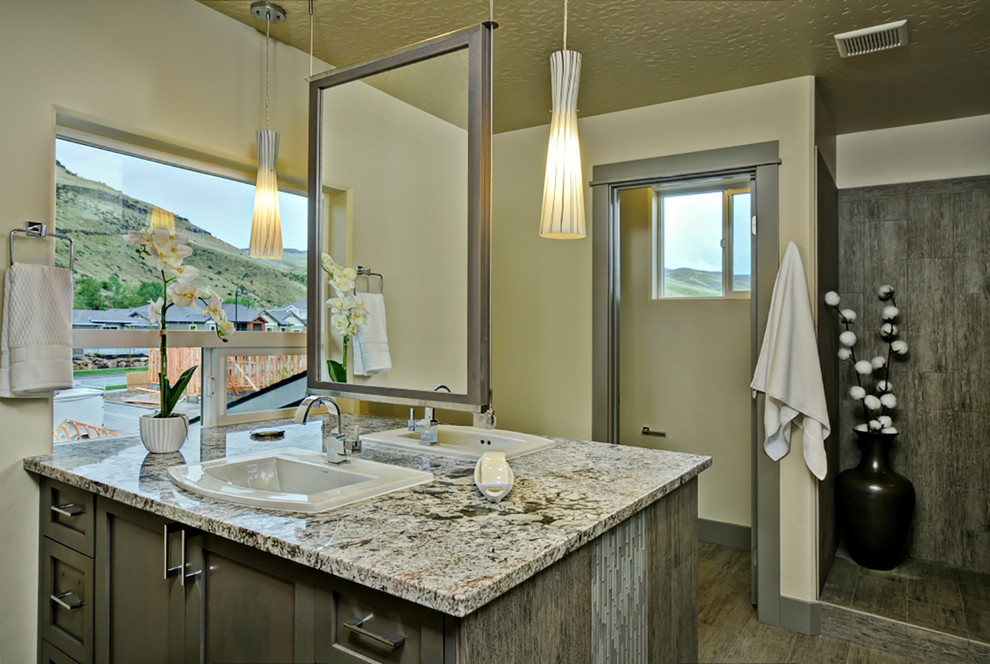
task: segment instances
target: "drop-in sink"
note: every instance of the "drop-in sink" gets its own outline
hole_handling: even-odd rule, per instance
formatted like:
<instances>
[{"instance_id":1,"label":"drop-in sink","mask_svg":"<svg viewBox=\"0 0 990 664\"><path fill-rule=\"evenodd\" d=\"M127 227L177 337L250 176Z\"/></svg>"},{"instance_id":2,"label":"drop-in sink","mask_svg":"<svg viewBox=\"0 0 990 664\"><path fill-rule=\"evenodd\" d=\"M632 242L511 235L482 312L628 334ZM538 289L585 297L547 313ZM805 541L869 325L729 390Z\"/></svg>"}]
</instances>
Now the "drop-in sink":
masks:
<instances>
[{"instance_id":1,"label":"drop-in sink","mask_svg":"<svg viewBox=\"0 0 990 664\"><path fill-rule=\"evenodd\" d=\"M194 464L175 466L168 469L171 479L181 487L198 494L239 504L299 512L320 512L434 480L432 473L351 457L347 463L336 465L326 463L326 454L294 448L282 448Z\"/></svg>"},{"instance_id":2,"label":"drop-in sink","mask_svg":"<svg viewBox=\"0 0 990 664\"><path fill-rule=\"evenodd\" d=\"M439 425L436 445L426 445L421 443L419 434L403 429L398 429L362 435L360 440L413 451L433 453L470 460L477 460L485 451L501 451L510 459L548 448L554 444L552 440L543 437L509 431L484 429L455 425Z\"/></svg>"}]
</instances>

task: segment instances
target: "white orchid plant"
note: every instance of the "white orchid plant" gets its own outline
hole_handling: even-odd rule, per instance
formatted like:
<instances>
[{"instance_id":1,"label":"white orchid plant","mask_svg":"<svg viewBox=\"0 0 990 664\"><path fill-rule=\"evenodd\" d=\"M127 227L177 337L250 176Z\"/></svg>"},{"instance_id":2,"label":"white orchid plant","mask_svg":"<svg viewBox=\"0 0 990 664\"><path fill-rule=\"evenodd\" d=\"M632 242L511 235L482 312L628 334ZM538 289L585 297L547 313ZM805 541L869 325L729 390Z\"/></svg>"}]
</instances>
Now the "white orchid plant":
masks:
<instances>
[{"instance_id":1,"label":"white orchid plant","mask_svg":"<svg viewBox=\"0 0 990 664\"><path fill-rule=\"evenodd\" d=\"M350 338L366 325L368 320L368 312L364 305L355 295L357 272L355 268L342 266L334 261L327 253L321 253L321 269L328 274L328 281L334 292L334 297L329 298L325 303L331 312L331 328L342 336L342 361L327 360L327 368L332 382L347 382L347 351Z\"/></svg>"},{"instance_id":2,"label":"white orchid plant","mask_svg":"<svg viewBox=\"0 0 990 664\"><path fill-rule=\"evenodd\" d=\"M838 312L840 323L846 328L839 334L840 348L837 354L841 360L851 360L855 372L856 384L849 388L849 397L861 402L865 422L855 426L855 430L894 434L898 433L889 414L897 407L898 402L890 379L891 361L896 357L908 354L908 342L898 338L899 330L896 324L900 311L896 305L894 288L889 285L882 285L877 292L879 299L887 304L882 308L879 335L887 345L886 358L882 353L869 360L857 358L855 348L859 338L851 328L858 315L850 308L840 308L840 297L834 290L825 293L825 303ZM874 378L870 386L875 393L869 393L864 383L870 377Z\"/></svg>"},{"instance_id":3,"label":"white orchid plant","mask_svg":"<svg viewBox=\"0 0 990 664\"><path fill-rule=\"evenodd\" d=\"M193 266L184 264L184 260L193 253L187 236L164 228L150 228L140 231L130 231L123 237L130 243L136 246L137 253L145 260L152 263L160 275L162 296L153 301L149 301L148 318L159 330L160 350L159 384L160 398L160 409L155 416L161 418L170 417L198 366L194 366L184 371L174 384L169 384L167 368L166 312L173 306L199 308L200 302L205 306L203 310L214 321L217 335L223 342L227 342L229 334L234 330L234 323L228 320L222 308L222 299L209 288L198 288L191 282L199 276L199 270Z\"/></svg>"}]
</instances>

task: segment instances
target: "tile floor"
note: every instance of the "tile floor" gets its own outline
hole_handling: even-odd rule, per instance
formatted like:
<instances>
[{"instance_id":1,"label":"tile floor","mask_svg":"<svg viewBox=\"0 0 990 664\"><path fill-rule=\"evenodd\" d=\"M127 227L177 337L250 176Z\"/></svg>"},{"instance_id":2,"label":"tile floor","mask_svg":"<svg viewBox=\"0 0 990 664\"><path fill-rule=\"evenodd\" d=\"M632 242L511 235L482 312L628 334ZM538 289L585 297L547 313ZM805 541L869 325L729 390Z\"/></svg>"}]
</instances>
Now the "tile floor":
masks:
<instances>
[{"instance_id":1,"label":"tile floor","mask_svg":"<svg viewBox=\"0 0 990 664\"><path fill-rule=\"evenodd\" d=\"M990 643L990 574L982 574L921 560L909 559L893 570L879 571L866 569L845 558L837 556L821 597L824 602L959 636L983 643Z\"/></svg>"},{"instance_id":2,"label":"tile floor","mask_svg":"<svg viewBox=\"0 0 990 664\"><path fill-rule=\"evenodd\" d=\"M699 663L772 664L790 663L807 664L932 664L904 658L827 638L807 636L759 623L754 608L750 603L750 573L749 552L700 542L699 547Z\"/></svg>"}]
</instances>

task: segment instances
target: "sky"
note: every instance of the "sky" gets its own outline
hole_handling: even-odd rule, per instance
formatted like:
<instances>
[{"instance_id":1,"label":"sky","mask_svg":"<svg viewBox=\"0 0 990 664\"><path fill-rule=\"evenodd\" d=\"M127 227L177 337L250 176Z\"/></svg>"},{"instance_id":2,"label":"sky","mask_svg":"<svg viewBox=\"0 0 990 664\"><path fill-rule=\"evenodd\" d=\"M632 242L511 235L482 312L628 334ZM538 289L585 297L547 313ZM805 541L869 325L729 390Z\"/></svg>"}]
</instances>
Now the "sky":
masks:
<instances>
[{"instance_id":1,"label":"sky","mask_svg":"<svg viewBox=\"0 0 990 664\"><path fill-rule=\"evenodd\" d=\"M239 249L249 246L255 185L249 184L125 155L60 139L56 141L56 158L65 168L79 176L103 183L132 197L171 211ZM279 198L281 222L284 248L307 249L307 197L281 192Z\"/></svg>"},{"instance_id":2,"label":"sky","mask_svg":"<svg viewBox=\"0 0 990 664\"><path fill-rule=\"evenodd\" d=\"M663 244L665 270L684 267L713 272L722 272L722 191L691 194L663 196L664 233ZM734 273L738 275L750 275L749 229L749 205L736 205L733 211L734 242L745 243L745 252L733 252ZM739 203L739 198L748 199L749 193L736 198Z\"/></svg>"}]
</instances>

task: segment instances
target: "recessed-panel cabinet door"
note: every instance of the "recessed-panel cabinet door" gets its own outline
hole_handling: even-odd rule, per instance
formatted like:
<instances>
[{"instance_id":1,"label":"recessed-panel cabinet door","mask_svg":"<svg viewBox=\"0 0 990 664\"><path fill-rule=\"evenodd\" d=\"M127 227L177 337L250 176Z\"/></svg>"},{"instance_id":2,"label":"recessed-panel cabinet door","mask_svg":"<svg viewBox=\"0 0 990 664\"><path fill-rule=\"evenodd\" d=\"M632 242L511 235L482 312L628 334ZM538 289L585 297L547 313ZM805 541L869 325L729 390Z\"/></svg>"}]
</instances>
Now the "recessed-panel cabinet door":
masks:
<instances>
[{"instance_id":1,"label":"recessed-panel cabinet door","mask_svg":"<svg viewBox=\"0 0 990 664\"><path fill-rule=\"evenodd\" d=\"M100 500L97 512L96 617L96 661L123 664L167 664L180 662L183 639L182 626L183 590L178 577L181 556L181 533L168 533L167 522L159 517L109 501Z\"/></svg>"},{"instance_id":2,"label":"recessed-panel cabinet door","mask_svg":"<svg viewBox=\"0 0 990 664\"><path fill-rule=\"evenodd\" d=\"M200 634L200 656L204 662L236 662L244 664L314 662L314 585L311 570L211 535L200 534L187 540L188 567L186 613L186 631Z\"/></svg>"}]
</instances>

